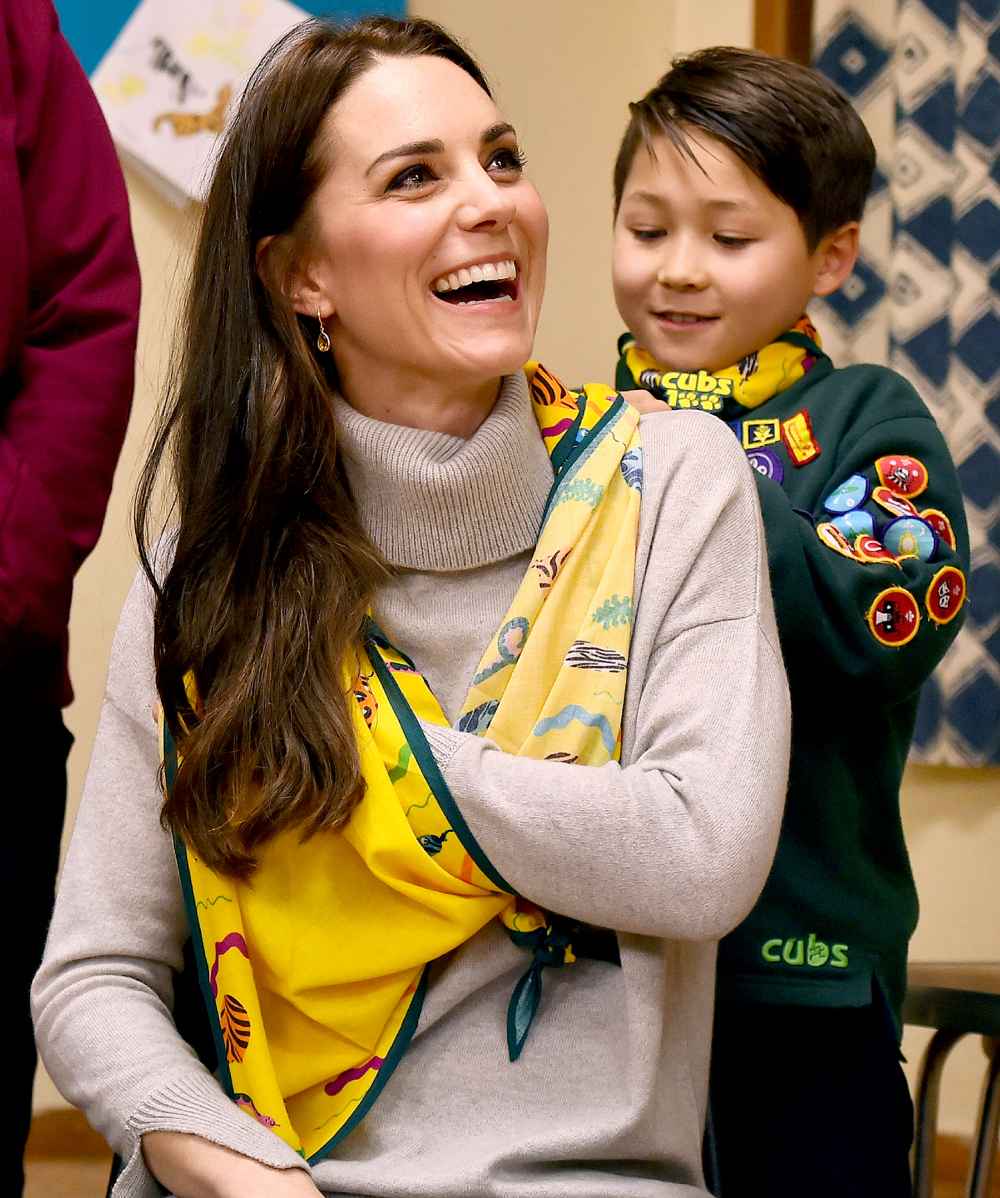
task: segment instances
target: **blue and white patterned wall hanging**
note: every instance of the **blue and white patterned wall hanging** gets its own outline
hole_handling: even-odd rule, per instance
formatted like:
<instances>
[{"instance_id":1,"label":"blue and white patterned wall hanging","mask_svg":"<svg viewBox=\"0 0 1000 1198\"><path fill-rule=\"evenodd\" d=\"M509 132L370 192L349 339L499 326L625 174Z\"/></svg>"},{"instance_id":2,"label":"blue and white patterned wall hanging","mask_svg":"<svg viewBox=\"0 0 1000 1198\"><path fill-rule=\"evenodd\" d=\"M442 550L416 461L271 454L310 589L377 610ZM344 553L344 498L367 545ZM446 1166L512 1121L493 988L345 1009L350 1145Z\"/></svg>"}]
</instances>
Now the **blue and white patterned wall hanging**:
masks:
<instances>
[{"instance_id":1,"label":"blue and white patterned wall hanging","mask_svg":"<svg viewBox=\"0 0 1000 1198\"><path fill-rule=\"evenodd\" d=\"M811 311L836 364L869 361L889 364L912 381L936 418L955 459L964 492L973 550L966 625L923 692L912 758L927 763L968 765L1000 763L1000 153L1000 0L867 0L863 7L832 0L814 0L814 64L850 96L867 125L878 150L879 167L866 211L857 270L837 295L815 303Z\"/></svg>"}]
</instances>

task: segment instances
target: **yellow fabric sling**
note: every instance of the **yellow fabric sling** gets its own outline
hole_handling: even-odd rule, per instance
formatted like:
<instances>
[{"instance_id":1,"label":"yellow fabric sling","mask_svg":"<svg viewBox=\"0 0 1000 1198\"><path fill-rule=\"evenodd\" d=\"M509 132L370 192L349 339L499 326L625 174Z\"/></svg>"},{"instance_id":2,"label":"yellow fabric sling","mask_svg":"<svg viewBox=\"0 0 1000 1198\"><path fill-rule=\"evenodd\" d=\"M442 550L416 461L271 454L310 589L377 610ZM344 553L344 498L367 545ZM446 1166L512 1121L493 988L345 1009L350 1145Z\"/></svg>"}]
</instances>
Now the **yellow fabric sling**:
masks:
<instances>
[{"instance_id":1,"label":"yellow fabric sling","mask_svg":"<svg viewBox=\"0 0 1000 1198\"><path fill-rule=\"evenodd\" d=\"M403 1053L418 1021L428 964L458 947L496 917L533 956L507 1012L510 1059L518 1056L539 1000L542 967L574 961L573 940L588 930L552 917L516 896L477 843L440 773L418 720L448 726L443 711L414 664L369 624L346 677L357 701L353 710L366 793L343 830L301 840L295 830L278 836L264 846L254 876L247 884L214 874L178 839L176 847L198 969L216 1045L220 1080L235 1101L311 1161L325 1154L361 1121ZM488 737L511 755L596 766L617 758L633 612L633 584L642 472L637 413L608 387L590 386L572 394L536 362L525 367L536 417L556 474L533 559L500 628L483 656L462 712L458 729ZM171 785L180 760L164 723L165 784Z\"/></svg>"}]
</instances>

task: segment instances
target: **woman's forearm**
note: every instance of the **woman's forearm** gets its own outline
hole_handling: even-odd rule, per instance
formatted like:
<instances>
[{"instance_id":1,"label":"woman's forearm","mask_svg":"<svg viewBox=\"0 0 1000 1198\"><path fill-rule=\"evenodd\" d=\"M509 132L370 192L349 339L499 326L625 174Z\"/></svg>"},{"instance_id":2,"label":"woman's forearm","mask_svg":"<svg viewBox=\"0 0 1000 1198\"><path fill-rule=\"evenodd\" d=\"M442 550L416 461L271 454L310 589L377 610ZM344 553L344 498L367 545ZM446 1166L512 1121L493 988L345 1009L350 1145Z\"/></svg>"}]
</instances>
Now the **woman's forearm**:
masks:
<instances>
[{"instance_id":1,"label":"woman's forearm","mask_svg":"<svg viewBox=\"0 0 1000 1198\"><path fill-rule=\"evenodd\" d=\"M166 1131L146 1133L142 1138L142 1150L148 1170L177 1198L317 1198L320 1194L304 1164L299 1168L278 1169L270 1167L196 1135Z\"/></svg>"}]
</instances>

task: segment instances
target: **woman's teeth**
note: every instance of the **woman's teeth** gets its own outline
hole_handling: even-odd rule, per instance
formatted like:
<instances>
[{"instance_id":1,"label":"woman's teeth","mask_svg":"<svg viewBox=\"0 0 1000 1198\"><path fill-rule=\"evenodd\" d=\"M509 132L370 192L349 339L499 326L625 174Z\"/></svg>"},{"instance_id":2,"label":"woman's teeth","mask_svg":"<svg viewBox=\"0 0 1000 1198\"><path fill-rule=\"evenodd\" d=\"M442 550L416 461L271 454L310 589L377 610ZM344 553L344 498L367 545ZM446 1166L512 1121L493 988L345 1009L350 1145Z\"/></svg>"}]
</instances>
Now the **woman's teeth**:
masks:
<instances>
[{"instance_id":1,"label":"woman's teeth","mask_svg":"<svg viewBox=\"0 0 1000 1198\"><path fill-rule=\"evenodd\" d=\"M432 290L437 294L459 289L474 283L514 280L517 276L517 269L514 260L506 260L499 262L490 262L461 269L436 279L432 284Z\"/></svg>"}]
</instances>

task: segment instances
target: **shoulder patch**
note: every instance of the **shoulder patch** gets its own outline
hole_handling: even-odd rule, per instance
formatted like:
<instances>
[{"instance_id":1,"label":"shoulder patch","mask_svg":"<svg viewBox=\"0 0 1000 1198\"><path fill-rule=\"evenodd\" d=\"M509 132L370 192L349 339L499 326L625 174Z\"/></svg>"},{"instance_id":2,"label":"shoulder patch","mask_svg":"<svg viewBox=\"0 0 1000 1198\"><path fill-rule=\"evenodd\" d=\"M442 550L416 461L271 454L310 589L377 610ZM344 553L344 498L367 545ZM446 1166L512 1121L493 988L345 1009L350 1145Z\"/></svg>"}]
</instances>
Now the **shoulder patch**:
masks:
<instances>
[{"instance_id":1,"label":"shoulder patch","mask_svg":"<svg viewBox=\"0 0 1000 1198\"><path fill-rule=\"evenodd\" d=\"M867 499L870 491L868 480L861 474L854 474L847 479L832 491L823 502L823 506L826 511L836 514L844 513L861 507Z\"/></svg>"},{"instance_id":2,"label":"shoulder patch","mask_svg":"<svg viewBox=\"0 0 1000 1198\"><path fill-rule=\"evenodd\" d=\"M744 449L754 449L777 443L781 440L781 423L779 419L747 419L742 422L741 442Z\"/></svg>"},{"instance_id":3,"label":"shoulder patch","mask_svg":"<svg viewBox=\"0 0 1000 1198\"><path fill-rule=\"evenodd\" d=\"M776 452L771 449L763 448L749 450L746 455L751 467L763 476L779 484L784 480L784 468Z\"/></svg>"},{"instance_id":4,"label":"shoulder patch","mask_svg":"<svg viewBox=\"0 0 1000 1198\"><path fill-rule=\"evenodd\" d=\"M855 552L859 559L866 562L884 562L899 566L898 560L881 542L871 535L860 535L854 541Z\"/></svg>"},{"instance_id":5,"label":"shoulder patch","mask_svg":"<svg viewBox=\"0 0 1000 1198\"><path fill-rule=\"evenodd\" d=\"M966 599L967 589L965 577L960 569L950 565L944 567L935 574L928 588L925 601L929 617L938 625L947 624L957 616Z\"/></svg>"},{"instance_id":6,"label":"shoulder patch","mask_svg":"<svg viewBox=\"0 0 1000 1198\"><path fill-rule=\"evenodd\" d=\"M800 467L809 463L820 455L821 448L815 438L807 410L803 409L782 423L781 434L790 456L795 466Z\"/></svg>"},{"instance_id":7,"label":"shoulder patch","mask_svg":"<svg viewBox=\"0 0 1000 1198\"><path fill-rule=\"evenodd\" d=\"M937 545L937 537L929 523L916 516L905 516L894 520L885 527L882 534L883 543L897 558L908 557L916 557L923 561L931 561Z\"/></svg>"},{"instance_id":8,"label":"shoulder patch","mask_svg":"<svg viewBox=\"0 0 1000 1198\"><path fill-rule=\"evenodd\" d=\"M902 587L896 586L881 591L875 598L867 614L867 621L870 631L880 643L889 647L901 647L913 639L919 629L920 617L917 601L910 592Z\"/></svg>"},{"instance_id":9,"label":"shoulder patch","mask_svg":"<svg viewBox=\"0 0 1000 1198\"><path fill-rule=\"evenodd\" d=\"M875 463L875 469L881 483L895 494L912 498L923 492L928 485L928 472L922 463L916 458L903 454L893 454L878 458Z\"/></svg>"},{"instance_id":10,"label":"shoulder patch","mask_svg":"<svg viewBox=\"0 0 1000 1198\"><path fill-rule=\"evenodd\" d=\"M824 545L838 553L852 560L858 560L850 542L839 528L830 522L820 523L816 528L817 535Z\"/></svg>"},{"instance_id":11,"label":"shoulder patch","mask_svg":"<svg viewBox=\"0 0 1000 1198\"><path fill-rule=\"evenodd\" d=\"M919 513L920 517L928 523L940 539L952 549L956 549L956 538L950 521L945 513L937 509L925 509Z\"/></svg>"},{"instance_id":12,"label":"shoulder patch","mask_svg":"<svg viewBox=\"0 0 1000 1198\"><path fill-rule=\"evenodd\" d=\"M879 485L872 492L872 499L882 507L897 516L918 516L917 510L914 504L904 497L896 494L887 487Z\"/></svg>"}]
</instances>

